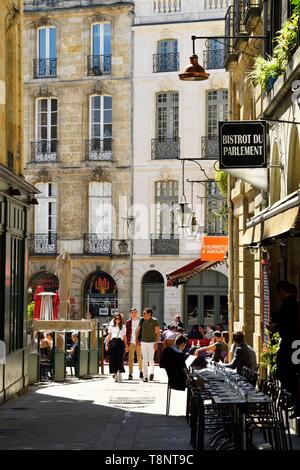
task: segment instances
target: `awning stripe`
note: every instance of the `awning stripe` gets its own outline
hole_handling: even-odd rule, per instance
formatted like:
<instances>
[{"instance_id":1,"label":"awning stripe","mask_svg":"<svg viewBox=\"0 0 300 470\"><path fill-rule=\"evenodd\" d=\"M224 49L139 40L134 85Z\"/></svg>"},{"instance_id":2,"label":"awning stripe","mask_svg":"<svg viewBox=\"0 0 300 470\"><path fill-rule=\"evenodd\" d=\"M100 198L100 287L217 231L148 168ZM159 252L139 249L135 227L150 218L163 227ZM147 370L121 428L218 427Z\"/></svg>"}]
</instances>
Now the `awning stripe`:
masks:
<instances>
[{"instance_id":1,"label":"awning stripe","mask_svg":"<svg viewBox=\"0 0 300 470\"><path fill-rule=\"evenodd\" d=\"M167 274L167 286L176 286L183 283L189 279L206 270L220 263L220 261L204 261L200 258L182 267L171 273Z\"/></svg>"}]
</instances>

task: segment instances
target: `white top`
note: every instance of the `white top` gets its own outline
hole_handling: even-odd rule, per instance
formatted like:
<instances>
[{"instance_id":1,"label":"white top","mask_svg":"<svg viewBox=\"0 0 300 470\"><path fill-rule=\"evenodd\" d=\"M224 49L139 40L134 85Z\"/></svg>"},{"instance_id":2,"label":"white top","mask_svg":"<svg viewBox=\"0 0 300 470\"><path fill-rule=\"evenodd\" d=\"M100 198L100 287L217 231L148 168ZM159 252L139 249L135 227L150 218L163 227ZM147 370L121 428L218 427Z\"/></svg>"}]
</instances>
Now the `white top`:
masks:
<instances>
[{"instance_id":1,"label":"white top","mask_svg":"<svg viewBox=\"0 0 300 470\"><path fill-rule=\"evenodd\" d=\"M132 320L132 332L130 341L131 343L135 343L136 341L135 335L136 331L137 328L140 320L138 319L136 320Z\"/></svg>"},{"instance_id":2,"label":"white top","mask_svg":"<svg viewBox=\"0 0 300 470\"><path fill-rule=\"evenodd\" d=\"M119 338L123 340L123 337L126 336L126 328L124 324L121 329L121 331L118 326L114 326L110 324L109 326L108 333L112 334L111 335L111 339L115 338Z\"/></svg>"}]
</instances>

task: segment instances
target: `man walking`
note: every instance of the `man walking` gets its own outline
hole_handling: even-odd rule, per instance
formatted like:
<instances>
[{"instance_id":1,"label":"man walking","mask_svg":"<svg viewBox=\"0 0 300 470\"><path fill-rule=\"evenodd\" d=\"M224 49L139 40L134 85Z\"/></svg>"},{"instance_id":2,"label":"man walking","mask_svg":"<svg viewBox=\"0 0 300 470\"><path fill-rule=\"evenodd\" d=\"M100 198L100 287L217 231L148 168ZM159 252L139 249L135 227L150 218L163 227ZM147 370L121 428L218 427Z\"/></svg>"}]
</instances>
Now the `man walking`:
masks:
<instances>
[{"instance_id":1,"label":"man walking","mask_svg":"<svg viewBox=\"0 0 300 470\"><path fill-rule=\"evenodd\" d=\"M154 356L156 349L157 351L159 336L160 338L160 329L159 324L156 318L153 318L153 311L149 308L145 308L143 312L143 317L140 321L136 331L136 344L140 343L139 342L139 337L141 332L141 347L143 363L143 370L144 382L148 382L148 360L150 367L150 381L154 380Z\"/></svg>"},{"instance_id":2,"label":"man walking","mask_svg":"<svg viewBox=\"0 0 300 470\"><path fill-rule=\"evenodd\" d=\"M140 378L143 378L142 366L142 362L141 347L139 343L136 343L136 331L138 327L140 319L138 315L138 312L136 308L131 308L130 313L130 319L126 323L126 327L127 345L129 345L129 360L128 358L129 365L129 374L128 379L131 380L133 379L133 374L134 356L135 350L137 354L138 364L140 374Z\"/></svg>"}]
</instances>

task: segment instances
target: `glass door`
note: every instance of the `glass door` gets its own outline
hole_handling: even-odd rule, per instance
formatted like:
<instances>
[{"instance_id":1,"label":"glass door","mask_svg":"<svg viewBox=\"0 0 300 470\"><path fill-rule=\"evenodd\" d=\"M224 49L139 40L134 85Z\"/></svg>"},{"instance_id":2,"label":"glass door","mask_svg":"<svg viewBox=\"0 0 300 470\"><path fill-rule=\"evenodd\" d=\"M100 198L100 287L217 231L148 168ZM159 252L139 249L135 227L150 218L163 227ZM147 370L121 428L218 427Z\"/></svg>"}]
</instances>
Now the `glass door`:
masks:
<instances>
[{"instance_id":1,"label":"glass door","mask_svg":"<svg viewBox=\"0 0 300 470\"><path fill-rule=\"evenodd\" d=\"M214 328L216 321L216 296L212 294L204 294L202 297L202 303L203 319L203 323L206 328L209 324L213 328Z\"/></svg>"},{"instance_id":2,"label":"glass door","mask_svg":"<svg viewBox=\"0 0 300 470\"><path fill-rule=\"evenodd\" d=\"M186 298L187 300L187 331L189 332L192 326L197 324L198 326L200 323L200 312L199 305L200 307L199 300L199 295L195 294L188 294Z\"/></svg>"}]
</instances>

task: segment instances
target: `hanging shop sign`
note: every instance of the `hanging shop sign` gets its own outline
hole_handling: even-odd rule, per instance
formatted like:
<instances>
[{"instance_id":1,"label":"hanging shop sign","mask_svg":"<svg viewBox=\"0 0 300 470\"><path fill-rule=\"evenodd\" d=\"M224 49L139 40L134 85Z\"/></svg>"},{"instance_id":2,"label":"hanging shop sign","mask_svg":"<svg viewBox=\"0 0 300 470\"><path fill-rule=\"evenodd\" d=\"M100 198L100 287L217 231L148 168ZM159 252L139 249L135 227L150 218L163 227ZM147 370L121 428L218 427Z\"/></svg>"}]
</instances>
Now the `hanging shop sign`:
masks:
<instances>
[{"instance_id":1,"label":"hanging shop sign","mask_svg":"<svg viewBox=\"0 0 300 470\"><path fill-rule=\"evenodd\" d=\"M219 124L219 141L220 169L240 168L266 168L267 164L267 147L266 143L267 127L266 121L221 121Z\"/></svg>"},{"instance_id":2,"label":"hanging shop sign","mask_svg":"<svg viewBox=\"0 0 300 470\"><path fill-rule=\"evenodd\" d=\"M203 236L202 242L201 253L201 261L223 261L226 253L228 249L228 236Z\"/></svg>"}]
</instances>

